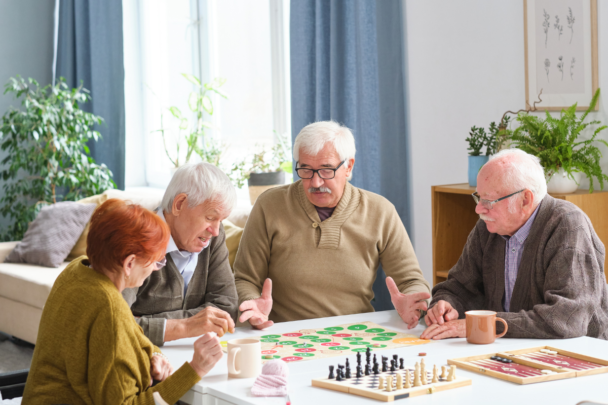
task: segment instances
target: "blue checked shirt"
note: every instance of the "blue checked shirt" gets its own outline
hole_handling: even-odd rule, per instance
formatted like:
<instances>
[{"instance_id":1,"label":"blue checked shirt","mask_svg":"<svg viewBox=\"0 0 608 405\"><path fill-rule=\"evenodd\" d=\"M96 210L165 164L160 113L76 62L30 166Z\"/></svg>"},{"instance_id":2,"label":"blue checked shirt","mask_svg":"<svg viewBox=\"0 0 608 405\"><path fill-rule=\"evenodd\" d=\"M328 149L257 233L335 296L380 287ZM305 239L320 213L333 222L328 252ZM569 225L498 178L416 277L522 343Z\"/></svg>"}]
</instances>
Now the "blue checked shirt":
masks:
<instances>
[{"instance_id":1,"label":"blue checked shirt","mask_svg":"<svg viewBox=\"0 0 608 405\"><path fill-rule=\"evenodd\" d=\"M529 234L530 230L538 211L540 204L535 210L526 223L511 237L500 235L506 240L505 263L505 295L503 301L504 312L509 312L511 299L519 268L524 248L524 244Z\"/></svg>"}]
</instances>

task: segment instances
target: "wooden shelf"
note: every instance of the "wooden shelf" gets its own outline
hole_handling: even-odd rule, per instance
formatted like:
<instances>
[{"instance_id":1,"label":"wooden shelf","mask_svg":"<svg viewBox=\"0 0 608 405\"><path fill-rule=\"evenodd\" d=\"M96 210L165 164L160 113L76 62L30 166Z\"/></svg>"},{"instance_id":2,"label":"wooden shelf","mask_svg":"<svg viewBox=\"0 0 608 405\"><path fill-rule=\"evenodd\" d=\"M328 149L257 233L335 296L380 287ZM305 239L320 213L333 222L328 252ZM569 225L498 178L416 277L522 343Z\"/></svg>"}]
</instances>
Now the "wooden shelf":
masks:
<instances>
[{"instance_id":1,"label":"wooden shelf","mask_svg":"<svg viewBox=\"0 0 608 405\"><path fill-rule=\"evenodd\" d=\"M432 236L433 258L433 281L434 285L447 279L448 270L455 265L461 254L469 234L479 219L475 211L475 203L471 195L475 191L475 187L470 187L467 182L458 184L432 186ZM591 221L598 236L604 244L608 247L608 191L596 191L591 194L586 190L579 190L570 194L549 194L555 198L569 201L583 210ZM608 277L608 270L605 263L604 270Z\"/></svg>"}]
</instances>

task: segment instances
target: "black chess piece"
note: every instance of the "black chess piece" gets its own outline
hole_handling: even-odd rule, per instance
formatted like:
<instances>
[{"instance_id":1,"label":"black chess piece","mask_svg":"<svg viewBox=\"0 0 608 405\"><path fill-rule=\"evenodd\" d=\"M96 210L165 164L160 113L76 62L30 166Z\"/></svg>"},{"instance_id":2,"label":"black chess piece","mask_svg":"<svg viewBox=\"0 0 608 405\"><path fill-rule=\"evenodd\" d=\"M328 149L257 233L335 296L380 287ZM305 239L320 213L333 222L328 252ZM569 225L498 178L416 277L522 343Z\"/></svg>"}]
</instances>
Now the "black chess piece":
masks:
<instances>
[{"instance_id":1,"label":"black chess piece","mask_svg":"<svg viewBox=\"0 0 608 405\"><path fill-rule=\"evenodd\" d=\"M335 378L334 373L334 366L332 365L329 366L329 372L330 370L329 374L328 379L333 379Z\"/></svg>"},{"instance_id":2,"label":"black chess piece","mask_svg":"<svg viewBox=\"0 0 608 405\"><path fill-rule=\"evenodd\" d=\"M394 355L392 356L395 361L396 365L398 361L398 355Z\"/></svg>"},{"instance_id":3,"label":"black chess piece","mask_svg":"<svg viewBox=\"0 0 608 405\"><path fill-rule=\"evenodd\" d=\"M368 376L371 374L371 365L368 363L366 363L365 368L365 375Z\"/></svg>"},{"instance_id":4,"label":"black chess piece","mask_svg":"<svg viewBox=\"0 0 608 405\"><path fill-rule=\"evenodd\" d=\"M346 372L344 377L347 379L351 378L351 371L350 367L347 367L346 370Z\"/></svg>"},{"instance_id":5,"label":"black chess piece","mask_svg":"<svg viewBox=\"0 0 608 405\"><path fill-rule=\"evenodd\" d=\"M361 378L362 376L362 368L359 364L356 368L356 378Z\"/></svg>"},{"instance_id":6,"label":"black chess piece","mask_svg":"<svg viewBox=\"0 0 608 405\"><path fill-rule=\"evenodd\" d=\"M366 359L368 363L370 360L371 355L371 351L370 347L367 347L366 352Z\"/></svg>"},{"instance_id":7,"label":"black chess piece","mask_svg":"<svg viewBox=\"0 0 608 405\"><path fill-rule=\"evenodd\" d=\"M404 360L405 359L401 358L399 360L399 369L404 369Z\"/></svg>"},{"instance_id":8,"label":"black chess piece","mask_svg":"<svg viewBox=\"0 0 608 405\"><path fill-rule=\"evenodd\" d=\"M396 360L392 359L391 362L390 372L395 372L396 370Z\"/></svg>"},{"instance_id":9,"label":"black chess piece","mask_svg":"<svg viewBox=\"0 0 608 405\"><path fill-rule=\"evenodd\" d=\"M343 380L340 370L340 368L337 373L336 380L337 381L341 381Z\"/></svg>"},{"instance_id":10,"label":"black chess piece","mask_svg":"<svg viewBox=\"0 0 608 405\"><path fill-rule=\"evenodd\" d=\"M379 367L378 363L374 363L373 367L373 371L372 369L374 375L380 374L379 373Z\"/></svg>"},{"instance_id":11,"label":"black chess piece","mask_svg":"<svg viewBox=\"0 0 608 405\"><path fill-rule=\"evenodd\" d=\"M357 352L356 356L357 360L357 364L360 365L361 365L361 353L359 352Z\"/></svg>"},{"instance_id":12,"label":"black chess piece","mask_svg":"<svg viewBox=\"0 0 608 405\"><path fill-rule=\"evenodd\" d=\"M387 358L383 356L382 359L382 372L386 372L388 371L388 367L387 363L388 359Z\"/></svg>"},{"instance_id":13,"label":"black chess piece","mask_svg":"<svg viewBox=\"0 0 608 405\"><path fill-rule=\"evenodd\" d=\"M345 365L347 369L348 368L350 367L350 364L348 359L347 357Z\"/></svg>"}]
</instances>

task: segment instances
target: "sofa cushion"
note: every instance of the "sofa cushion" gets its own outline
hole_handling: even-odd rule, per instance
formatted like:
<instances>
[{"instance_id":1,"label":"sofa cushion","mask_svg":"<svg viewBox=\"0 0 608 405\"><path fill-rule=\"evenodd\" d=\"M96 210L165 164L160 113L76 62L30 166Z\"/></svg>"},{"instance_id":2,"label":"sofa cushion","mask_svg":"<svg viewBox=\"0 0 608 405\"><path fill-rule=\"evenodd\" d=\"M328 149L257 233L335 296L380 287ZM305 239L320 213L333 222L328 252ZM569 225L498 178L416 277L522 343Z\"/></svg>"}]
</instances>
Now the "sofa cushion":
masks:
<instances>
[{"instance_id":1,"label":"sofa cushion","mask_svg":"<svg viewBox=\"0 0 608 405\"><path fill-rule=\"evenodd\" d=\"M83 204L69 201L58 203L43 207L34 221L30 223L23 239L7 257L6 262L15 263L27 263L50 267L58 267L66 258L82 233L96 206L95 204Z\"/></svg>"},{"instance_id":2,"label":"sofa cushion","mask_svg":"<svg viewBox=\"0 0 608 405\"><path fill-rule=\"evenodd\" d=\"M70 252L67 258L68 261L71 261L83 255L86 255L86 241L89 231L90 222L88 221L83 231L75 245ZM88 204L95 203L97 208L109 198L105 193L100 195L96 195L79 200L78 203L83 204Z\"/></svg>"},{"instance_id":3,"label":"sofa cushion","mask_svg":"<svg viewBox=\"0 0 608 405\"><path fill-rule=\"evenodd\" d=\"M64 261L58 268L50 268L26 264L0 263L0 296L38 308L43 308L53 285L58 276L69 263Z\"/></svg>"},{"instance_id":4,"label":"sofa cushion","mask_svg":"<svg viewBox=\"0 0 608 405\"><path fill-rule=\"evenodd\" d=\"M224 228L225 236L225 244L229 251L229 262L232 269L235 259L236 255L240 242L243 232L243 228L237 226L225 219L222 223Z\"/></svg>"}]
</instances>

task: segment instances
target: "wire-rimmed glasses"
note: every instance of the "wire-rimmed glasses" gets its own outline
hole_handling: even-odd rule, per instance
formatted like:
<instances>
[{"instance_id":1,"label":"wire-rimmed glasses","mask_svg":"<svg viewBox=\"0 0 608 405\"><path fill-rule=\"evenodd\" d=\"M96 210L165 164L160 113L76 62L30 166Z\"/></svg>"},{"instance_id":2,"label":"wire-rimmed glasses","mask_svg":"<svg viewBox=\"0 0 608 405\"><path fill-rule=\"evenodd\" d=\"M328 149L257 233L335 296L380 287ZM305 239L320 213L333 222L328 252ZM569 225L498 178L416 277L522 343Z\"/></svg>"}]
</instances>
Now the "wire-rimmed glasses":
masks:
<instances>
[{"instance_id":1,"label":"wire-rimmed glasses","mask_svg":"<svg viewBox=\"0 0 608 405\"><path fill-rule=\"evenodd\" d=\"M520 193L526 189L523 189L508 195L500 198L493 201L482 199L478 193L476 192L472 193L472 196L476 204L479 204L481 201L481 205L485 208L489 210L492 210L494 204L501 201Z\"/></svg>"}]
</instances>

